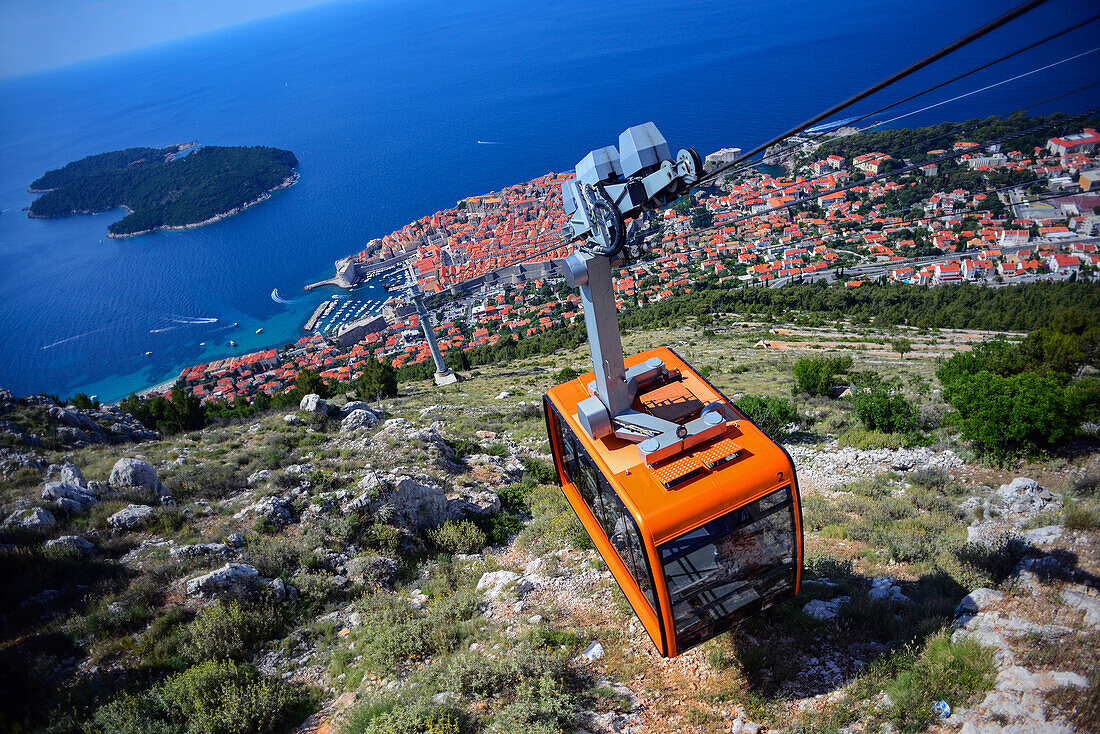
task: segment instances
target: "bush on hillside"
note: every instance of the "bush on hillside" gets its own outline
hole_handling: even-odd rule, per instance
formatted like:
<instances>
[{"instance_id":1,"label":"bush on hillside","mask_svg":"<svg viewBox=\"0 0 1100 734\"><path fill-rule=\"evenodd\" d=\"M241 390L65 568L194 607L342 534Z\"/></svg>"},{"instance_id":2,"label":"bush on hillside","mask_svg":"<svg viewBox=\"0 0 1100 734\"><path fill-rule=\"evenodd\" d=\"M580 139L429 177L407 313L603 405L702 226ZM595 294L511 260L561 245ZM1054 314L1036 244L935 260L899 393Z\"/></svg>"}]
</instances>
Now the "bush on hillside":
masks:
<instances>
[{"instance_id":1,"label":"bush on hillside","mask_svg":"<svg viewBox=\"0 0 1100 734\"><path fill-rule=\"evenodd\" d=\"M274 634L279 624L270 609L247 608L236 601L227 603L219 602L202 609L187 627L187 641L183 648L183 653L193 660L243 660L259 645Z\"/></svg>"},{"instance_id":2,"label":"bush on hillside","mask_svg":"<svg viewBox=\"0 0 1100 734\"><path fill-rule=\"evenodd\" d=\"M397 393L397 376L392 364L382 362L375 359L368 359L363 362L363 374L352 383L357 397L363 400L377 400L383 397L395 397Z\"/></svg>"},{"instance_id":3,"label":"bush on hillside","mask_svg":"<svg viewBox=\"0 0 1100 734\"><path fill-rule=\"evenodd\" d=\"M1055 379L1025 372L1008 377L982 371L968 378L957 379L945 386L944 397L957 411L954 421L964 438L975 443L978 447L1000 456L1054 446L1074 437L1082 419L1081 406L1072 399L1073 395Z\"/></svg>"},{"instance_id":4,"label":"bush on hillside","mask_svg":"<svg viewBox=\"0 0 1100 734\"><path fill-rule=\"evenodd\" d=\"M902 663L902 669L885 688L894 704L889 715L895 725L905 730L917 731L931 722L934 716L933 705L940 700L945 700L953 707L958 707L992 687L996 677L996 668L990 648L984 648L972 641L952 642L946 633L941 633L930 640L910 664Z\"/></svg>"},{"instance_id":5,"label":"bush on hillside","mask_svg":"<svg viewBox=\"0 0 1100 734\"><path fill-rule=\"evenodd\" d=\"M429 537L432 542L441 549L452 554L469 554L479 552L485 545L487 541L486 534L470 520L464 519L459 521L447 520L441 525L429 531Z\"/></svg>"},{"instance_id":6,"label":"bush on hillside","mask_svg":"<svg viewBox=\"0 0 1100 734\"><path fill-rule=\"evenodd\" d=\"M907 443L904 436L859 428L851 428L838 436L838 445L842 447L851 447L862 450L887 449L899 449Z\"/></svg>"},{"instance_id":7,"label":"bush on hillside","mask_svg":"<svg viewBox=\"0 0 1100 734\"><path fill-rule=\"evenodd\" d=\"M776 437L784 433L783 429L788 425L799 420L799 415L796 407L790 400L769 396L756 396L750 395L744 397L737 402L737 407L762 430L770 436Z\"/></svg>"},{"instance_id":8,"label":"bush on hillside","mask_svg":"<svg viewBox=\"0 0 1100 734\"><path fill-rule=\"evenodd\" d=\"M172 389L169 399L156 394L151 397L140 397L132 393L118 404L123 412L130 413L147 428L164 433L170 434L201 429L206 425L206 409L198 397L189 391L185 391L179 384Z\"/></svg>"},{"instance_id":9,"label":"bush on hillside","mask_svg":"<svg viewBox=\"0 0 1100 734\"><path fill-rule=\"evenodd\" d=\"M423 699L407 706L392 698L364 700L348 711L340 731L344 734L460 734L469 729L464 725L464 718L461 713L447 706L437 705Z\"/></svg>"},{"instance_id":10,"label":"bush on hillside","mask_svg":"<svg viewBox=\"0 0 1100 734\"><path fill-rule=\"evenodd\" d=\"M981 449L997 457L1051 447L1073 438L1082 422L1095 419L1100 411L1100 381L1092 377L1073 379L1084 365L1096 366L1100 347L1100 328L1089 325L1089 319L1078 309L1067 309L1052 327L1045 327L1032 332L1018 345L999 338L980 344L970 352L954 355L936 373L944 388L943 397L956 411L953 418L962 435Z\"/></svg>"},{"instance_id":11,"label":"bush on hillside","mask_svg":"<svg viewBox=\"0 0 1100 734\"><path fill-rule=\"evenodd\" d=\"M876 379L860 387L852 397L852 402L857 416L868 430L890 433L904 433L914 430L917 426L917 410L897 388L884 381Z\"/></svg>"},{"instance_id":12,"label":"bush on hillside","mask_svg":"<svg viewBox=\"0 0 1100 734\"><path fill-rule=\"evenodd\" d=\"M812 358L801 358L795 365L793 369L795 385L792 389L792 394L796 395L803 394L828 396L830 392L837 384L837 376L847 372L852 366L852 357L842 357Z\"/></svg>"},{"instance_id":13,"label":"bush on hillside","mask_svg":"<svg viewBox=\"0 0 1100 734\"><path fill-rule=\"evenodd\" d=\"M262 676L253 667L229 662L207 661L173 676L153 688L139 694L123 694L97 710L84 729L95 734L133 733L156 734L185 731L189 734L264 734L277 731L304 716L309 702L303 694L279 680Z\"/></svg>"}]
</instances>

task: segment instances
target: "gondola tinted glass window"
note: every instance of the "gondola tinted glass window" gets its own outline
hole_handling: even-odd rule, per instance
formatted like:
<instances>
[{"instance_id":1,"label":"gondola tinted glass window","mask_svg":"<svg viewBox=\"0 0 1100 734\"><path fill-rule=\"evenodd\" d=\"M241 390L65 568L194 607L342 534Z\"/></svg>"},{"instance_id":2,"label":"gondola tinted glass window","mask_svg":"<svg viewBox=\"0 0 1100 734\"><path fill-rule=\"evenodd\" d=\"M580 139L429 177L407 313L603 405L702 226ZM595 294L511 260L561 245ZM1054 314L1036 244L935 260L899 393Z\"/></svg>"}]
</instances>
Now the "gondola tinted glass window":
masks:
<instances>
[{"instance_id":1,"label":"gondola tinted glass window","mask_svg":"<svg viewBox=\"0 0 1100 734\"><path fill-rule=\"evenodd\" d=\"M555 414L552 421L561 439L562 459L569 479L574 485L614 548L654 610L658 609L652 577L648 564L641 535L632 515L627 511L621 500L562 421Z\"/></svg>"},{"instance_id":2,"label":"gondola tinted glass window","mask_svg":"<svg viewBox=\"0 0 1100 734\"><path fill-rule=\"evenodd\" d=\"M673 613L678 653L732 626L737 621L768 606L778 598L792 592L795 581L795 529L790 488L783 488L661 545L658 550L664 570Z\"/></svg>"}]
</instances>

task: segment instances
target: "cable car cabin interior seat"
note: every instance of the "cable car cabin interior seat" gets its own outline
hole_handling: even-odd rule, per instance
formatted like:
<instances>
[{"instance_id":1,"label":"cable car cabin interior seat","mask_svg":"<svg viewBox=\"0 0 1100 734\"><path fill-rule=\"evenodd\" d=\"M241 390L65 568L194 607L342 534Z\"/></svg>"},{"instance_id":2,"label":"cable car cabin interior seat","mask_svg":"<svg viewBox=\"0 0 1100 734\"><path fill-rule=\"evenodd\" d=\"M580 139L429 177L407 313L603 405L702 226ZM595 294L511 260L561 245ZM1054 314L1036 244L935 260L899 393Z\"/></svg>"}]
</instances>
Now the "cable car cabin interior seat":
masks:
<instances>
[{"instance_id":1,"label":"cable car cabin interior seat","mask_svg":"<svg viewBox=\"0 0 1100 734\"><path fill-rule=\"evenodd\" d=\"M794 467L788 455L672 350L662 347L626 359L627 369L659 359L664 368L637 391L631 409L685 426L719 406L726 419L711 427L702 440L653 459L643 454L638 443L612 435L593 439L577 415L577 405L589 397L593 372L551 389L543 399L553 457L563 491L660 653L673 657L731 628L739 622L797 593L801 582L802 554L801 516Z\"/></svg>"}]
</instances>

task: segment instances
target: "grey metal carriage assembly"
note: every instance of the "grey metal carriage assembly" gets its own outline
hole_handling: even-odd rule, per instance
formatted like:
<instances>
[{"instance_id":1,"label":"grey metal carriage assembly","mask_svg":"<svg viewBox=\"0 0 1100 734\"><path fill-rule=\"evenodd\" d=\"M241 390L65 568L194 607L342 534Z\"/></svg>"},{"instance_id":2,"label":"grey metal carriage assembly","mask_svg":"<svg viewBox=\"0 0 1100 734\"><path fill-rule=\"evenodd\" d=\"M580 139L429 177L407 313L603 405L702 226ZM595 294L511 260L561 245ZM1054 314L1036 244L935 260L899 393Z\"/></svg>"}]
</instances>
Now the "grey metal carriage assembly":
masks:
<instances>
[{"instance_id":1,"label":"grey metal carriage assembly","mask_svg":"<svg viewBox=\"0 0 1100 734\"><path fill-rule=\"evenodd\" d=\"M625 220L664 206L686 192L703 175L702 159L693 148L681 149L673 160L667 143L652 121L626 129L619 137L619 147L607 146L590 152L576 166L576 177L563 183L563 203L567 216L566 235L569 240L580 240L574 253L558 264L568 284L580 290L595 379L589 386L590 397L576 404L578 420L593 439L613 436L636 443L640 455L649 465L700 442L713 434L713 428L737 417L722 404L707 405L696 419L684 426L632 408L635 397L648 386L669 376L663 360L655 358L626 370L611 274L613 265L619 264L625 243Z\"/></svg>"}]
</instances>

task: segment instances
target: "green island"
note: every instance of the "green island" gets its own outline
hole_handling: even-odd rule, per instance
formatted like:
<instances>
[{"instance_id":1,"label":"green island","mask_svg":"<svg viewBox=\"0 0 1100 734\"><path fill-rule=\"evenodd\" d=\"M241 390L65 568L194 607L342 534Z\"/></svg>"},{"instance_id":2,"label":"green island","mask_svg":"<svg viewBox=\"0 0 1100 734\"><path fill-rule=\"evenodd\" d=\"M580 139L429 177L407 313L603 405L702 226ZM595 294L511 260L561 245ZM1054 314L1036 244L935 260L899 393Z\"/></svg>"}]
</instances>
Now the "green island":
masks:
<instances>
[{"instance_id":1,"label":"green island","mask_svg":"<svg viewBox=\"0 0 1100 734\"><path fill-rule=\"evenodd\" d=\"M299 164L293 152L265 146L235 147L207 146L195 149L194 142L160 148L138 147L89 156L46 173L30 184L29 192L43 194L30 205L29 216L33 218L52 218L124 208L130 213L108 227L109 237L119 238L143 234L160 229L187 229L214 222L238 212L269 197L273 191L292 185L298 178L293 169Z\"/></svg>"}]
</instances>

